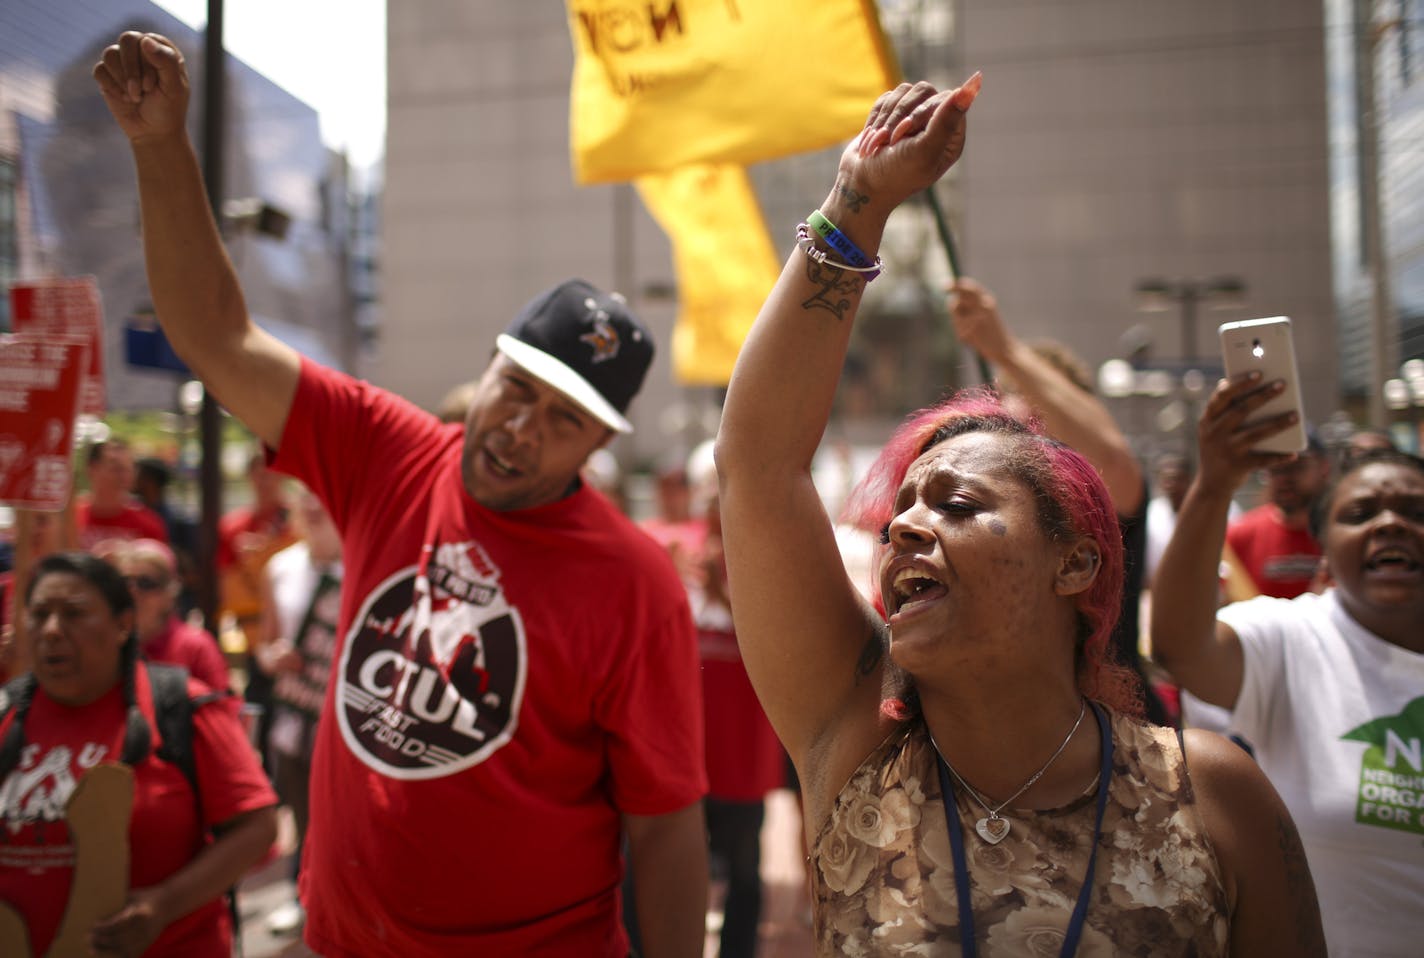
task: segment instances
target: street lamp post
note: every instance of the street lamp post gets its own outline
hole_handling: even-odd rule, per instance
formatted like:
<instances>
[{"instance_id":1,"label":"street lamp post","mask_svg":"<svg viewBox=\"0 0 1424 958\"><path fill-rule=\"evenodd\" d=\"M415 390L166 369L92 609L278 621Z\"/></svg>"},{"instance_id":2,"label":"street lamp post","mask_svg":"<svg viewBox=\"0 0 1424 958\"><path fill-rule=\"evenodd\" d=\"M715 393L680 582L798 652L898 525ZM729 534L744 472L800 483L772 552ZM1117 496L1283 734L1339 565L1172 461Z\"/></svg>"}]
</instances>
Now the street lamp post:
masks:
<instances>
[{"instance_id":1,"label":"street lamp post","mask_svg":"<svg viewBox=\"0 0 1424 958\"><path fill-rule=\"evenodd\" d=\"M1204 381L1197 364L1196 326L1199 306L1205 303L1217 308L1230 308L1240 305L1246 290L1246 283L1237 276L1220 276L1209 280L1150 278L1139 281L1136 286L1137 307L1144 311L1167 311L1174 302L1180 309L1181 390L1184 413L1181 426L1183 453L1189 463L1195 460L1194 434L1196 422L1193 394L1203 389Z\"/></svg>"}]
</instances>

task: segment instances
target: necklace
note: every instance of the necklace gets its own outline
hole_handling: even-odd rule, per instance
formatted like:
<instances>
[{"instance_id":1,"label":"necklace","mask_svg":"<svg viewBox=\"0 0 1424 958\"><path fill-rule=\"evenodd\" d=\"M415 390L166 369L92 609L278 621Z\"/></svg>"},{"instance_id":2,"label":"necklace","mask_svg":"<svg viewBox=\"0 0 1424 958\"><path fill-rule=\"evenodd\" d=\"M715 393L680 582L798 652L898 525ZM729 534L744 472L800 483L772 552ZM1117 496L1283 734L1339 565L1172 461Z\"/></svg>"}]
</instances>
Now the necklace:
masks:
<instances>
[{"instance_id":1,"label":"necklace","mask_svg":"<svg viewBox=\"0 0 1424 958\"><path fill-rule=\"evenodd\" d=\"M1048 760L1023 783L1016 791L1003 801L993 806L960 776L944 756L932 734L928 734L933 747L949 773L986 812L986 816L976 820L975 829L981 839L990 844L996 844L1006 837L1010 829L1010 823L999 813L1008 805L1026 791L1042 777L1066 748L1081 724L1086 710L1086 700L1080 697L1080 710L1070 731Z\"/></svg>"},{"instance_id":2,"label":"necklace","mask_svg":"<svg viewBox=\"0 0 1424 958\"><path fill-rule=\"evenodd\" d=\"M1100 734L1101 746L1101 765L1096 785L1097 795L1094 830L1086 873L1059 952L1061 958L1071 958L1076 952L1083 930L1092 893L1096 856L1100 842L1113 765L1114 746L1108 717L1097 703L1092 703ZM951 845L959 919L959 932L964 958L977 958L977 947L969 874L952 779L947 773L948 765L937 750L937 766Z\"/></svg>"}]
</instances>

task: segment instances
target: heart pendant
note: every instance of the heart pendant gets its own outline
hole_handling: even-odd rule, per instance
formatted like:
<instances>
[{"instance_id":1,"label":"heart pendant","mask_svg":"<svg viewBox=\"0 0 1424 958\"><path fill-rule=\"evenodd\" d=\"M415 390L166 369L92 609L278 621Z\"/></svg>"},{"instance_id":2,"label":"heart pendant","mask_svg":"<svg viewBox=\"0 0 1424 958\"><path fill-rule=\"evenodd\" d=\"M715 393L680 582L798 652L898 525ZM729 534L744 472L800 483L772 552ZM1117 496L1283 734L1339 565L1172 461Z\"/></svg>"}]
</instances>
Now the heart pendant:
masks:
<instances>
[{"instance_id":1,"label":"heart pendant","mask_svg":"<svg viewBox=\"0 0 1424 958\"><path fill-rule=\"evenodd\" d=\"M975 828L980 837L989 844L997 844L1006 837L1010 829L1010 824L1008 820L1000 817L980 818L976 823Z\"/></svg>"}]
</instances>

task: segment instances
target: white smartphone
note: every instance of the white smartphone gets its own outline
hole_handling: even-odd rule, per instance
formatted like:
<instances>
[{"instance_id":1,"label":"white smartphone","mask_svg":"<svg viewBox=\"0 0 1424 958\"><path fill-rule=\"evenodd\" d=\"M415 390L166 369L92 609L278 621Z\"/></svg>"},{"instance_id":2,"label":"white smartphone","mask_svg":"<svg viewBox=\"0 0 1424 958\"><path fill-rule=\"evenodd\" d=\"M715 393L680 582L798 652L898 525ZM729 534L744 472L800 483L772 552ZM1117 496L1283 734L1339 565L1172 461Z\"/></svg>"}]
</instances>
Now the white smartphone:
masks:
<instances>
[{"instance_id":1,"label":"white smartphone","mask_svg":"<svg viewBox=\"0 0 1424 958\"><path fill-rule=\"evenodd\" d=\"M1303 410L1300 399L1298 370L1293 345L1291 320L1287 317L1280 316L1221 324L1219 328L1224 369L1228 379L1255 369L1260 372L1262 384L1283 380L1286 389L1257 410L1249 424L1294 410L1297 414L1297 421L1293 426L1253 445L1255 451L1290 453L1303 451L1307 445Z\"/></svg>"}]
</instances>

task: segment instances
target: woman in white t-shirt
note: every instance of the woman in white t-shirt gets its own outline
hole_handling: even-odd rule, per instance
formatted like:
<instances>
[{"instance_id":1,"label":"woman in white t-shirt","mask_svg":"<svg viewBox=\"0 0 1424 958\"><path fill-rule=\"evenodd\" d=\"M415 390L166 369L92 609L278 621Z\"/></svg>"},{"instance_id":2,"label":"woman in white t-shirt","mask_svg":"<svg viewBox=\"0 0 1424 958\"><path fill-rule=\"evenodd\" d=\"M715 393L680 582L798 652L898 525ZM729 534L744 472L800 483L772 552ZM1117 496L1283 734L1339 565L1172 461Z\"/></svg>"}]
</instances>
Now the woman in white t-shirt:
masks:
<instances>
[{"instance_id":1,"label":"woman in white t-shirt","mask_svg":"<svg viewBox=\"0 0 1424 958\"><path fill-rule=\"evenodd\" d=\"M1289 457L1251 451L1251 445L1289 425L1286 416L1246 423L1280 385L1242 377L1219 386L1207 406L1200 424L1201 468L1182 506L1174 534L1160 565L1151 618L1155 655L1183 687L1209 703L1234 709L1234 728L1252 742L1261 765L1286 802L1296 823L1315 879L1330 955L1417 955L1424 934L1424 738L1424 460L1396 451L1377 451L1347 460L1316 506L1313 531L1322 544L1328 590L1287 600L1261 597L1216 610L1217 567L1231 494L1251 470Z\"/></svg>"}]
</instances>

